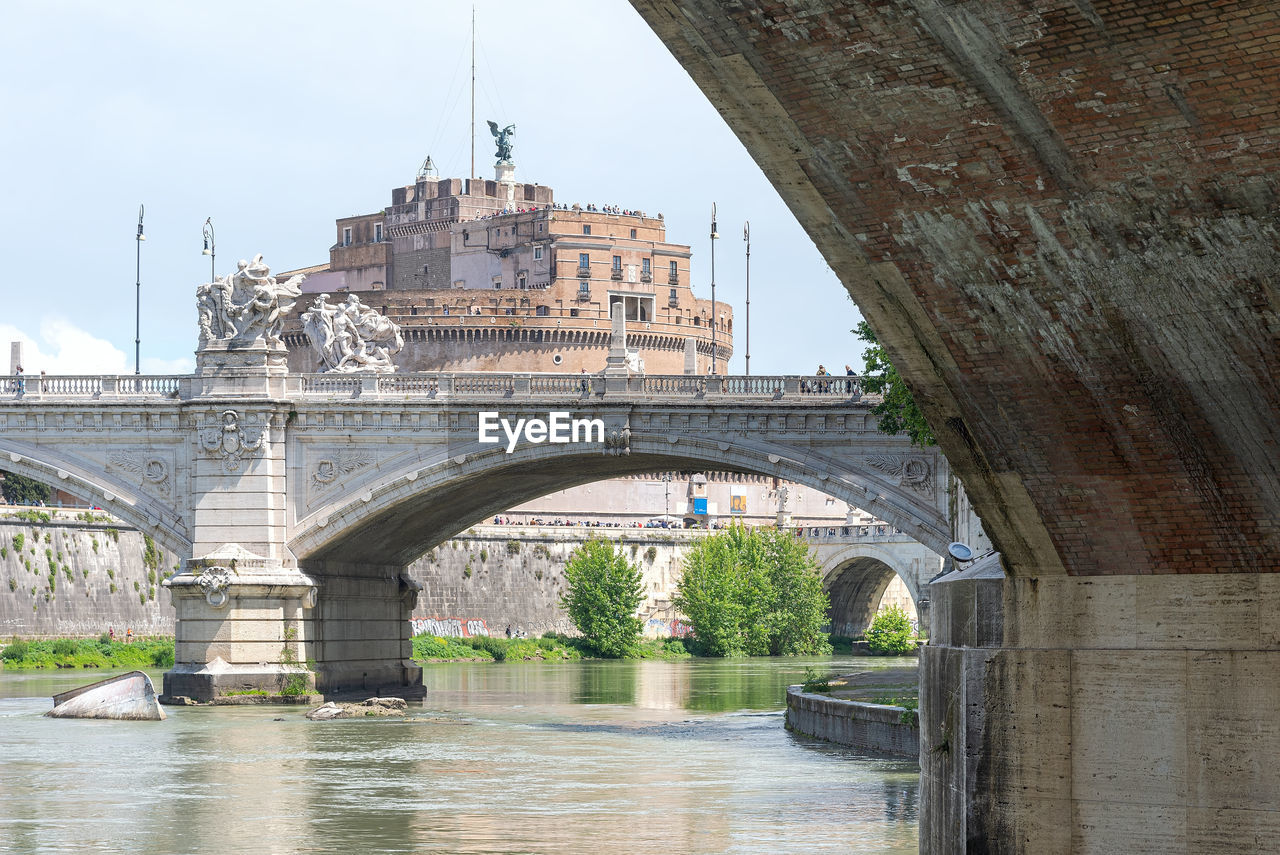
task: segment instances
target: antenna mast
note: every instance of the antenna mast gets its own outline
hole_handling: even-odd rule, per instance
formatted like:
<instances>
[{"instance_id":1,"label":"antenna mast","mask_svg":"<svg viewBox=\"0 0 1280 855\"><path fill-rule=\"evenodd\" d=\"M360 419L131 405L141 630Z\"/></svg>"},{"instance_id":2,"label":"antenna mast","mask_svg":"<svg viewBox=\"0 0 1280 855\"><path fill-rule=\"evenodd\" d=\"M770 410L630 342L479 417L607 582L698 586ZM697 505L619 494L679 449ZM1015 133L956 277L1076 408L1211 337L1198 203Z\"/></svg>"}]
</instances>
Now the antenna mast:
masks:
<instances>
[{"instance_id":1,"label":"antenna mast","mask_svg":"<svg viewBox=\"0 0 1280 855\"><path fill-rule=\"evenodd\" d=\"M473 3L471 37L471 114L470 137L471 165L470 178L476 178L475 158L475 83L475 7Z\"/></svg>"}]
</instances>

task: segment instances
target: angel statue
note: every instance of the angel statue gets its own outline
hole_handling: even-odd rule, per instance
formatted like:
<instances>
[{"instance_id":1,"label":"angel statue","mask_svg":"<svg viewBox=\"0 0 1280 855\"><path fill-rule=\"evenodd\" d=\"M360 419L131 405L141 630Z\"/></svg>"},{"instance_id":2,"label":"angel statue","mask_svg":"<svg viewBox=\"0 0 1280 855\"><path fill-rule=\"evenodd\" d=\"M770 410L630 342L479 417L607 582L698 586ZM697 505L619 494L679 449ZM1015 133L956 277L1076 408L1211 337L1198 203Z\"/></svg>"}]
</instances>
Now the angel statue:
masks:
<instances>
[{"instance_id":1,"label":"angel statue","mask_svg":"<svg viewBox=\"0 0 1280 855\"><path fill-rule=\"evenodd\" d=\"M496 122L488 119L488 124L497 146L497 164L512 164L513 139L516 127L514 123L500 130Z\"/></svg>"}]
</instances>

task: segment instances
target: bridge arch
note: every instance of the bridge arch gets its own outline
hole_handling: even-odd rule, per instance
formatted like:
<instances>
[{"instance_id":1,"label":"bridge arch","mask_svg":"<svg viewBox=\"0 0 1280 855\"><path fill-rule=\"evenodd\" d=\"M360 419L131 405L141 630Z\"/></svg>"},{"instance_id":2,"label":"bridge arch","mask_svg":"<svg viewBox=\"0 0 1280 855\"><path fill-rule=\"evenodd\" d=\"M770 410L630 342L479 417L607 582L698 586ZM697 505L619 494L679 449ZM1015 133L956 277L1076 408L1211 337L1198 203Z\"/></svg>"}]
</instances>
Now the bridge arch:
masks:
<instances>
[{"instance_id":1,"label":"bridge arch","mask_svg":"<svg viewBox=\"0 0 1280 855\"><path fill-rule=\"evenodd\" d=\"M0 468L45 483L98 507L154 538L162 547L180 557L191 557L192 543L181 517L173 508L142 492L138 487L54 452L50 448L0 439Z\"/></svg>"},{"instance_id":2,"label":"bridge arch","mask_svg":"<svg viewBox=\"0 0 1280 855\"><path fill-rule=\"evenodd\" d=\"M928 581L906 564L900 551L887 544L857 543L843 546L825 556L820 565L820 574L830 599L829 615L833 634L853 637L859 635L869 626L889 586L896 577L902 580L915 605L920 626L925 626L927 604L924 587Z\"/></svg>"},{"instance_id":3,"label":"bridge arch","mask_svg":"<svg viewBox=\"0 0 1280 855\"><path fill-rule=\"evenodd\" d=\"M294 524L288 544L297 559L407 565L441 541L494 514L555 491L614 477L655 471L691 469L741 472L776 477L821 491L879 517L939 553L949 540L945 522L938 510L903 488L891 484L871 469L860 469L838 456L804 453L766 440L735 437L734 443L684 435L632 435L629 454L618 456L601 453L599 447L568 444L518 447L511 455L498 448L476 444L404 465L375 480L367 480Z\"/></svg>"}]
</instances>

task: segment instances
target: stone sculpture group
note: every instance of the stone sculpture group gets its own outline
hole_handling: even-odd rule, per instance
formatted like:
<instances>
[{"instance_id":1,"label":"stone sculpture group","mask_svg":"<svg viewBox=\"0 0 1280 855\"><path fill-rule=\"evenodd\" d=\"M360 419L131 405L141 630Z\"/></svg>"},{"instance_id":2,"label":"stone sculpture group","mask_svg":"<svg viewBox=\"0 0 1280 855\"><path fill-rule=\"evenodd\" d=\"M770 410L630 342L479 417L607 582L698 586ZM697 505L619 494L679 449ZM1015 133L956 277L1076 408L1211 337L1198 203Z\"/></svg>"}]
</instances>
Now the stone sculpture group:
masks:
<instances>
[{"instance_id":1,"label":"stone sculpture group","mask_svg":"<svg viewBox=\"0 0 1280 855\"><path fill-rule=\"evenodd\" d=\"M321 364L321 372L340 372L344 373L365 371L388 373L396 371L390 357L401 350L405 342L399 326L376 311L363 305L355 294L349 295L346 304L329 304L327 294L321 294L314 301L312 307L302 315L303 327Z\"/></svg>"},{"instance_id":2,"label":"stone sculpture group","mask_svg":"<svg viewBox=\"0 0 1280 855\"><path fill-rule=\"evenodd\" d=\"M251 262L239 261L236 272L197 287L197 300L201 349L216 342L238 345L250 345L264 340L269 346L284 347L280 335L285 318L296 304L295 300L301 293L300 285L305 276L299 274L282 283L270 275L270 269L263 261L263 254L256 254Z\"/></svg>"}]
</instances>

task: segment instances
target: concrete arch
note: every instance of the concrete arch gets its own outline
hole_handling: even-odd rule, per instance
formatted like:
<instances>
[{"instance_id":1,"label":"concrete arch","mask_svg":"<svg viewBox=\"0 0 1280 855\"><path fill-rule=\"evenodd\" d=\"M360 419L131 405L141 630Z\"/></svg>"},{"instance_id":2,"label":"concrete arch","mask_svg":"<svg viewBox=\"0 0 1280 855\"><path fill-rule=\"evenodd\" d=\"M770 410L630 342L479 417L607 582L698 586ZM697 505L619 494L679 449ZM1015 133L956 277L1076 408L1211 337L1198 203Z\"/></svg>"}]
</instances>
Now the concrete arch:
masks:
<instances>
[{"instance_id":1,"label":"concrete arch","mask_svg":"<svg viewBox=\"0 0 1280 855\"><path fill-rule=\"evenodd\" d=\"M112 477L101 471L90 470L82 464L44 448L0 439L0 468L49 484L87 502L98 506L132 526L150 535L164 548L182 558L192 556L192 543L180 515L172 508L143 493L138 487Z\"/></svg>"},{"instance_id":2,"label":"concrete arch","mask_svg":"<svg viewBox=\"0 0 1280 855\"><path fill-rule=\"evenodd\" d=\"M855 469L839 459L757 439L719 442L682 435L632 435L630 455L616 456L601 453L598 447L569 444L526 446L506 455L501 448L472 444L447 457L443 451L427 460L406 465L373 483L357 487L295 524L289 537L289 548L299 560L329 560L407 565L440 541L504 509L558 490L615 477L671 469L708 469L774 476L819 490L879 517L935 551L942 552L949 540L945 522L939 513L902 489L888 484L873 471Z\"/></svg>"},{"instance_id":3,"label":"concrete arch","mask_svg":"<svg viewBox=\"0 0 1280 855\"><path fill-rule=\"evenodd\" d=\"M902 580L915 604L920 625L925 626L928 605L925 587L937 570L931 566L922 575L907 558L903 549L892 544L856 543L842 546L821 557L820 570L824 588L829 593L832 631L838 635L856 636L868 627L886 591L895 576Z\"/></svg>"}]
</instances>

